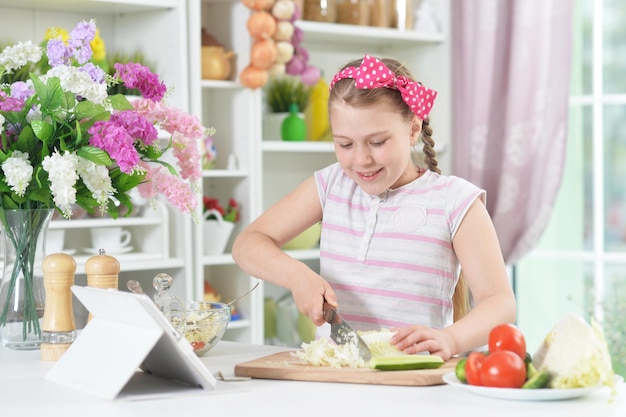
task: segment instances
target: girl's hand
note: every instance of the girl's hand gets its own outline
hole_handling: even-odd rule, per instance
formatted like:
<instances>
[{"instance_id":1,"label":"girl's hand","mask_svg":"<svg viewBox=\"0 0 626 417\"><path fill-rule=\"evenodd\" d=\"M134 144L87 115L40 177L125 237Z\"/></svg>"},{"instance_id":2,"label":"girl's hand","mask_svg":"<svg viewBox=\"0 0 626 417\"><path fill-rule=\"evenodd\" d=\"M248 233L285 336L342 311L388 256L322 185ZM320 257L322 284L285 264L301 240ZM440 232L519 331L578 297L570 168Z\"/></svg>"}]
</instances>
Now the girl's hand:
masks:
<instances>
[{"instance_id":1,"label":"girl's hand","mask_svg":"<svg viewBox=\"0 0 626 417\"><path fill-rule=\"evenodd\" d=\"M336 295L326 280L311 270L307 275L295 280L291 290L295 304L300 312L310 318L315 325L319 326L325 323L323 315L323 303L325 299L332 306L337 307Z\"/></svg>"},{"instance_id":2,"label":"girl's hand","mask_svg":"<svg viewBox=\"0 0 626 417\"><path fill-rule=\"evenodd\" d=\"M408 354L413 354L423 352L429 352L430 354L439 356L445 360L449 359L453 354L457 353L455 348L456 344L450 333L445 330L435 329L429 327L418 325L412 325L407 327L391 329L397 333L392 337L391 342L399 349Z\"/></svg>"}]
</instances>

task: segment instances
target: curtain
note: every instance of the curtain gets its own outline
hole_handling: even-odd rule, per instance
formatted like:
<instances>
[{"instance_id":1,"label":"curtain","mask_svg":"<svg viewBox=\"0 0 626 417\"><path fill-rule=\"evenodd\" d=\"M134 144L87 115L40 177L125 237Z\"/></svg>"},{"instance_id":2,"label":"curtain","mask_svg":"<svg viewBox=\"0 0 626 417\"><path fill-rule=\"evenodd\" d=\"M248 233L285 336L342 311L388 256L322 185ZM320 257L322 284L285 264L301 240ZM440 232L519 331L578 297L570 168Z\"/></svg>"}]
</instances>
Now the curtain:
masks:
<instances>
[{"instance_id":1,"label":"curtain","mask_svg":"<svg viewBox=\"0 0 626 417\"><path fill-rule=\"evenodd\" d=\"M526 253L537 243L549 220L562 177L566 146L573 10L573 2L560 0L452 0L452 59L453 105L452 172L487 190L487 208L494 222L506 262L512 264Z\"/></svg>"}]
</instances>

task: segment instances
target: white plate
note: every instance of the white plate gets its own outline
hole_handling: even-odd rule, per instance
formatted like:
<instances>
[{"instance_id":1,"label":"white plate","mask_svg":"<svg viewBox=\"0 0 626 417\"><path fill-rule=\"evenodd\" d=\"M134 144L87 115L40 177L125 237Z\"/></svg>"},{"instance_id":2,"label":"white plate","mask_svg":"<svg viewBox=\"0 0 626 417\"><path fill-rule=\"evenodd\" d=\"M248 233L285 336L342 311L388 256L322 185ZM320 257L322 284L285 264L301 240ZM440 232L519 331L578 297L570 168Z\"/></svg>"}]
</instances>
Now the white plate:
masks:
<instances>
[{"instance_id":1,"label":"white plate","mask_svg":"<svg viewBox=\"0 0 626 417\"><path fill-rule=\"evenodd\" d=\"M455 387L478 395L500 399L528 401L539 401L562 400L576 398L584 396L603 388L602 386L586 388L558 389L552 389L548 388L542 389L499 388L475 386L460 382L456 377L454 371L443 375L444 382ZM616 384L621 383L624 379L616 374Z\"/></svg>"},{"instance_id":2,"label":"white plate","mask_svg":"<svg viewBox=\"0 0 626 417\"><path fill-rule=\"evenodd\" d=\"M130 246L126 246L126 247L117 248L113 249L105 249L106 254L109 255L114 255L127 253L132 251L134 247ZM100 249L92 248L84 248L83 250L87 253L91 254L98 255Z\"/></svg>"}]
</instances>

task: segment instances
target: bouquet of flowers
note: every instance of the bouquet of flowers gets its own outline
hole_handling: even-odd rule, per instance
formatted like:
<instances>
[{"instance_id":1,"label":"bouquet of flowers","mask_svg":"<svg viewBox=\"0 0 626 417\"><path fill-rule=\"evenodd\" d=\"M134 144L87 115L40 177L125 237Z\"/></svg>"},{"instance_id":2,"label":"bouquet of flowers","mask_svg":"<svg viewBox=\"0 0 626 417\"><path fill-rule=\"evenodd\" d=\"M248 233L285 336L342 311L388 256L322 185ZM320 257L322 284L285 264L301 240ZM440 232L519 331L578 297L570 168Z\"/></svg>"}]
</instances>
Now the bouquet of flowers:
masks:
<instances>
[{"instance_id":1,"label":"bouquet of flowers","mask_svg":"<svg viewBox=\"0 0 626 417\"><path fill-rule=\"evenodd\" d=\"M132 210L132 204L127 192L137 187L145 199L161 194L174 206L184 212L192 212L197 203L191 185L201 177L198 142L212 132L195 117L167 105L165 99L167 88L149 68L137 63L115 64L116 77L109 77L101 68L90 61L92 54L90 44L96 33L95 21L79 23L69 35L67 43L59 36L48 41L46 51L30 42L21 42L0 52L0 75L46 58L51 69L40 75L31 72L28 80L0 85L0 162L3 176L0 181L0 192L3 209L42 207L56 208L68 219L71 215L71 205L76 204L91 213L97 208L116 217L120 203ZM131 103L122 95L108 96L107 87L118 82L139 90L144 97ZM158 140L157 127L171 134L167 145L163 148ZM165 160L167 151L172 151L180 172Z\"/></svg>"},{"instance_id":2,"label":"bouquet of flowers","mask_svg":"<svg viewBox=\"0 0 626 417\"><path fill-rule=\"evenodd\" d=\"M196 182L201 176L201 157L198 143L213 130L203 126L198 118L166 104L167 86L146 67L134 62L114 64L115 76L110 76L92 60L92 42L96 36L95 20L81 22L64 38L63 33L49 34L45 48L28 41L9 46L0 52L0 78L26 67L29 71L28 79L0 84L0 221L17 253L10 292L15 288L15 280L22 273L32 291L32 267L37 235L21 236L11 231L7 224L6 211L11 210L56 209L68 220L76 204L91 214L98 210L117 218L121 210L132 212L130 191L137 187L141 196L150 200L160 195L180 211L193 214L198 202L194 192ZM122 95L108 95L108 87L118 83L141 92L143 98L130 102ZM34 320L38 331L34 300L24 299L24 323ZM0 327L6 323L6 303L0 315ZM157 128L169 135L167 142L160 140ZM32 233L39 233L38 229L32 227Z\"/></svg>"}]
</instances>

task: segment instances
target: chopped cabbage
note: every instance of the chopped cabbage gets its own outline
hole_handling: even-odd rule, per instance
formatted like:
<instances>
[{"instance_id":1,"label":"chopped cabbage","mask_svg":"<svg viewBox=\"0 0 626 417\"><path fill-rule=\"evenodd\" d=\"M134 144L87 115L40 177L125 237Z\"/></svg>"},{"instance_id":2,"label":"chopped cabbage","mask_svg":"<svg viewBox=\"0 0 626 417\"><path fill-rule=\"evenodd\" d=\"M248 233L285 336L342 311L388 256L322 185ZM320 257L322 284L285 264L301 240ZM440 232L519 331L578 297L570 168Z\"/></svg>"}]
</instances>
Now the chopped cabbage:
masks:
<instances>
[{"instance_id":1,"label":"chopped cabbage","mask_svg":"<svg viewBox=\"0 0 626 417\"><path fill-rule=\"evenodd\" d=\"M390 341L395 332L390 331L389 329L384 328L379 331L370 331L358 332L359 335L364 342L368 347L373 358L374 357L397 356L407 355L406 353L395 347Z\"/></svg>"},{"instance_id":2,"label":"chopped cabbage","mask_svg":"<svg viewBox=\"0 0 626 417\"><path fill-rule=\"evenodd\" d=\"M610 356L603 332L599 325L593 320L591 326L581 317L572 313L568 313L559 320L546 337L533 357L533 365L538 369L547 370L550 375L550 387L555 388L572 388L591 387L602 385L614 388L615 379Z\"/></svg>"},{"instance_id":3,"label":"chopped cabbage","mask_svg":"<svg viewBox=\"0 0 626 417\"><path fill-rule=\"evenodd\" d=\"M326 338L321 338L308 343L302 343L302 349L295 352L295 356L303 362L315 366L326 366L338 368L344 367L359 368L365 367L365 362L360 356L356 343L349 343L338 345Z\"/></svg>"},{"instance_id":4,"label":"chopped cabbage","mask_svg":"<svg viewBox=\"0 0 626 417\"><path fill-rule=\"evenodd\" d=\"M295 356L303 362L315 366L320 366L362 368L367 366L365 361L361 358L355 341L343 344L336 344L330 340L325 338L321 338L309 343L302 343L302 349L295 352ZM373 357L394 356L407 355L391 344L390 340L394 333L388 329L383 329L379 331L358 331L359 335L368 347Z\"/></svg>"}]
</instances>

